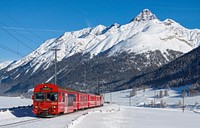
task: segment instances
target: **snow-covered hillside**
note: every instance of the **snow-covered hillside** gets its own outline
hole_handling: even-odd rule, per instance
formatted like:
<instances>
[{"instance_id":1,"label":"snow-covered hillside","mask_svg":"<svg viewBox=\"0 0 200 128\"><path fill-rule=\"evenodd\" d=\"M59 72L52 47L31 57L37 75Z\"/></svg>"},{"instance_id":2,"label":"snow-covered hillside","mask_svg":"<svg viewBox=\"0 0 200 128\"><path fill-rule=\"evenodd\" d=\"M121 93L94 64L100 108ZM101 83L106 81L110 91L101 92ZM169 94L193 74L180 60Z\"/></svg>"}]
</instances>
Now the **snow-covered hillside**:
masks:
<instances>
[{"instance_id":1,"label":"snow-covered hillside","mask_svg":"<svg viewBox=\"0 0 200 128\"><path fill-rule=\"evenodd\" d=\"M14 61L3 61L5 62L0 62L0 70L7 67L7 66L13 62Z\"/></svg>"},{"instance_id":2,"label":"snow-covered hillside","mask_svg":"<svg viewBox=\"0 0 200 128\"><path fill-rule=\"evenodd\" d=\"M44 69L48 68L50 64L54 58L53 54L52 49L57 48L61 50L58 53L58 61L73 55L77 53L90 53L91 57L100 53L104 52L109 49L111 49L110 54L111 56L124 51L131 52L138 54L150 51L160 50L164 54L168 54L167 50L171 50L178 51L182 53L186 53L200 45L200 30L190 30L183 27L181 25L170 19L164 20L166 21L161 21L153 14L147 9L145 9L129 23L122 25L116 23L109 27L101 25L97 26L93 28L86 28L81 30L70 32L64 33L61 37L53 39L48 40L43 44L36 50L24 58L11 65L8 69L8 71L31 62L31 66L35 68L35 72L42 64Z\"/></svg>"}]
</instances>

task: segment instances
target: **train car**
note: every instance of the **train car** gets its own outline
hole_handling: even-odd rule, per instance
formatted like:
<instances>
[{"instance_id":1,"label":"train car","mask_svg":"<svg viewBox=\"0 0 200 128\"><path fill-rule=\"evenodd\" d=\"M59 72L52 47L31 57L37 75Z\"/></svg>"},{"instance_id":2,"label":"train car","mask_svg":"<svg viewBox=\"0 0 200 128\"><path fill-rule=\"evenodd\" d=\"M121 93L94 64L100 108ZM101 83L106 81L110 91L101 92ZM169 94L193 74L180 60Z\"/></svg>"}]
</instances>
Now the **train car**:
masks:
<instances>
[{"instance_id":1,"label":"train car","mask_svg":"<svg viewBox=\"0 0 200 128\"><path fill-rule=\"evenodd\" d=\"M55 115L67 113L70 113L81 109L85 109L95 107L102 106L103 104L103 97L99 95L85 93L73 90L68 88L60 87L54 84L46 83L44 84L39 84L34 88L33 103L33 113L37 116L41 117L45 117Z\"/></svg>"}]
</instances>

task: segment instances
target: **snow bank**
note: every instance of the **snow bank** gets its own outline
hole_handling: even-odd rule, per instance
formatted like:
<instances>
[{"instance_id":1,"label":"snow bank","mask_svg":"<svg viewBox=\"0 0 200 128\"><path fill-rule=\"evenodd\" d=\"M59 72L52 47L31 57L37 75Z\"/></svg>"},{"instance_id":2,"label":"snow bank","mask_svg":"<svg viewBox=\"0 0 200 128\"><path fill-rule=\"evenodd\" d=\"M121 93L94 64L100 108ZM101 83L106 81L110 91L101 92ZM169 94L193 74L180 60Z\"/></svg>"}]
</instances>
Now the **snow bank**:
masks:
<instances>
[{"instance_id":1,"label":"snow bank","mask_svg":"<svg viewBox=\"0 0 200 128\"><path fill-rule=\"evenodd\" d=\"M134 128L132 127L141 128L186 128L190 127L195 128L199 127L199 123L196 123L200 121L199 114L196 114L190 111L188 111L184 113L180 110L173 109L173 110L153 108L140 108L134 107L122 106L120 111L116 111L111 113L91 113L83 118L78 122L74 126L73 128L124 128Z\"/></svg>"},{"instance_id":2,"label":"snow bank","mask_svg":"<svg viewBox=\"0 0 200 128\"><path fill-rule=\"evenodd\" d=\"M72 119L72 123L71 121L66 128L73 128L77 127L78 124L88 116L92 115L90 114L99 113L112 113L118 111L120 111L120 106L116 105L117 104L113 104L109 105L107 103L104 107L96 108L93 110L83 114L83 115L73 120Z\"/></svg>"}]
</instances>

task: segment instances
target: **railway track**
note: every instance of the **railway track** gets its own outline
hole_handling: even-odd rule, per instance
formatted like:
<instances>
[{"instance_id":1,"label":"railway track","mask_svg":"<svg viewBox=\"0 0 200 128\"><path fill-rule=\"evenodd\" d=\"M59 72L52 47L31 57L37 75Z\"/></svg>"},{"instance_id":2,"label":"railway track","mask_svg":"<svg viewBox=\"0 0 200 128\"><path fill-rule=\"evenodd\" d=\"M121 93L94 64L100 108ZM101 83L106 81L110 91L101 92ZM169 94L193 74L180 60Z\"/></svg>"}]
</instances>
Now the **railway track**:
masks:
<instances>
[{"instance_id":1,"label":"railway track","mask_svg":"<svg viewBox=\"0 0 200 128\"><path fill-rule=\"evenodd\" d=\"M41 121L41 119L28 119L30 120L25 120L11 123L7 124L0 125L0 128L7 128L16 127L27 124L35 122Z\"/></svg>"},{"instance_id":2,"label":"railway track","mask_svg":"<svg viewBox=\"0 0 200 128\"><path fill-rule=\"evenodd\" d=\"M30 117L34 117L34 115L32 113L32 106L30 105L28 106L21 106L10 108L6 108L0 109L0 113L1 112L11 111L9 112L12 113L14 116L22 118L30 116ZM2 122L0 125L0 128L8 128L17 127L27 124L36 122L41 121L41 119L35 118L31 119L27 119L21 120L21 119L17 121L16 119L14 122L10 122L9 124L9 122L6 124Z\"/></svg>"}]
</instances>

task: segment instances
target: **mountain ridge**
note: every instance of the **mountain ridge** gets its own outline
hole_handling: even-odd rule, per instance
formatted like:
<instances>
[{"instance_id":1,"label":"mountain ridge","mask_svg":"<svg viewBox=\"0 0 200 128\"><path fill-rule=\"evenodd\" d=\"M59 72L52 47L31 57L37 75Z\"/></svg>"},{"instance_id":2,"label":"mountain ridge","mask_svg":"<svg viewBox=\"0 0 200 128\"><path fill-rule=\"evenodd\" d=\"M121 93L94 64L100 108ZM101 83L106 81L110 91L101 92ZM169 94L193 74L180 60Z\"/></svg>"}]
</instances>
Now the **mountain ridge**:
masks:
<instances>
[{"instance_id":1,"label":"mountain ridge","mask_svg":"<svg viewBox=\"0 0 200 128\"><path fill-rule=\"evenodd\" d=\"M155 19L157 19L156 15L152 13L149 9L144 9L143 11L134 18L131 20L131 22L136 21L140 22L141 21L147 21Z\"/></svg>"},{"instance_id":2,"label":"mountain ridge","mask_svg":"<svg viewBox=\"0 0 200 128\"><path fill-rule=\"evenodd\" d=\"M66 32L60 37L47 40L37 49L25 57L15 62L0 70L1 76L2 74L0 86L8 85L10 89L14 88L14 90L20 86L20 85L27 86L28 89L38 83L31 79L37 79L39 83L46 81L53 77L52 70L53 70L54 52L51 50L55 48L61 49L58 53L58 60L59 64L72 69L78 69L81 73L83 69L70 64L74 62L79 65L87 68L95 66L107 69L109 66L109 62L116 66L119 71L115 71L117 75L116 78L108 79L107 82L116 81L119 76L123 79L128 79L117 73L123 72L126 77L130 77L126 74L127 68L130 70L129 75L135 71L136 73L131 75L136 75L150 71L151 71L169 62L199 46L200 44L200 30L190 30L183 27L179 24L172 20L168 19L161 21L152 13L147 9L145 9L129 23L122 25L116 23L108 27L101 25L91 28L86 28L76 31L70 32ZM77 78L78 80L74 79L67 75L66 77L73 79L70 84L76 83L77 81L81 82L82 78ZM59 73L67 72L67 68L61 68ZM101 69L95 69L99 71L90 70L92 75L92 71L98 74ZM46 77L37 77L42 75L42 72L46 72ZM91 76L91 84L95 83L93 79L98 79ZM104 66L100 66L97 60L102 62ZM116 60L121 64L112 63ZM127 65L130 65L134 68L127 67ZM124 60L125 57L131 61ZM77 71L71 71L76 74ZM105 63L103 60L109 61ZM114 72L113 68L110 72ZM22 80L24 76L26 79ZM26 81L32 81L31 83ZM80 61L77 60L78 57ZM122 66L122 69L119 67Z\"/></svg>"}]
</instances>

